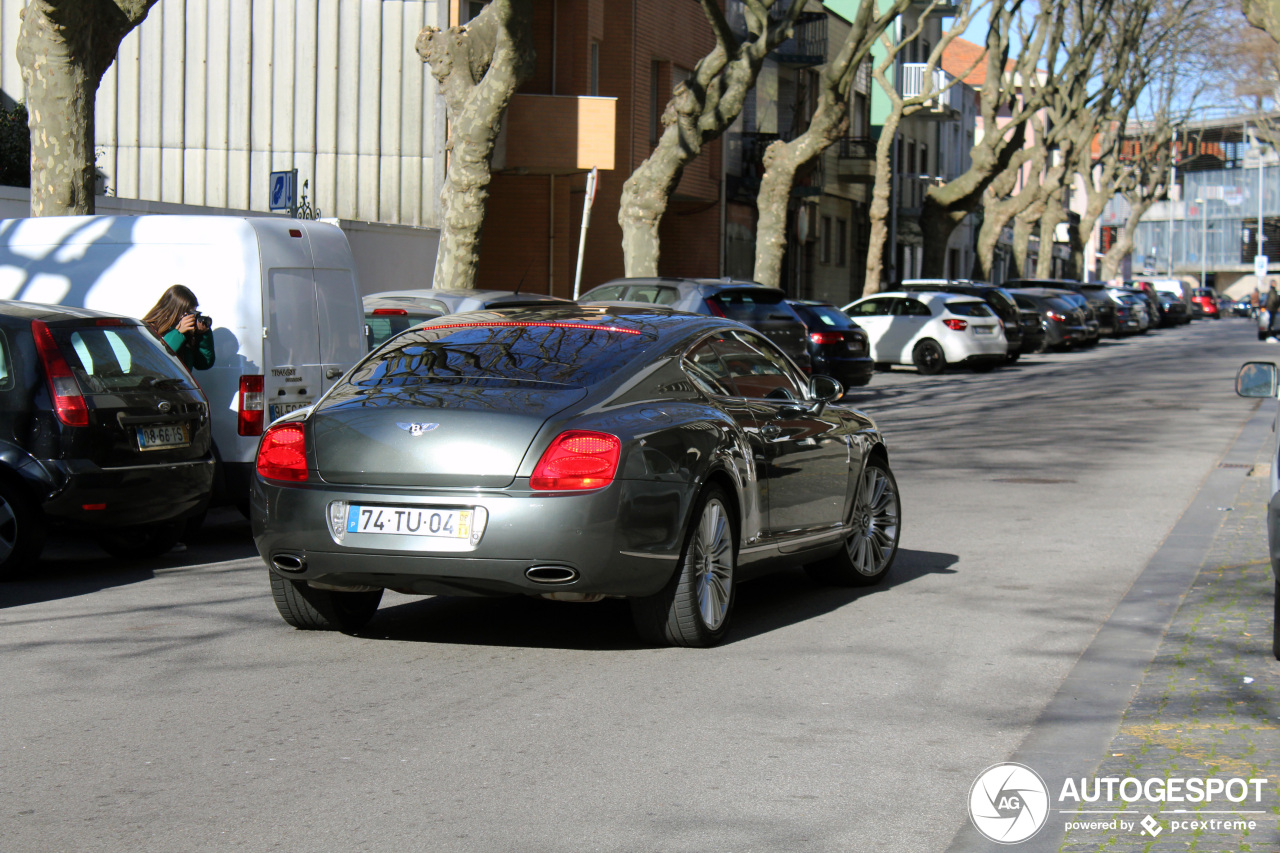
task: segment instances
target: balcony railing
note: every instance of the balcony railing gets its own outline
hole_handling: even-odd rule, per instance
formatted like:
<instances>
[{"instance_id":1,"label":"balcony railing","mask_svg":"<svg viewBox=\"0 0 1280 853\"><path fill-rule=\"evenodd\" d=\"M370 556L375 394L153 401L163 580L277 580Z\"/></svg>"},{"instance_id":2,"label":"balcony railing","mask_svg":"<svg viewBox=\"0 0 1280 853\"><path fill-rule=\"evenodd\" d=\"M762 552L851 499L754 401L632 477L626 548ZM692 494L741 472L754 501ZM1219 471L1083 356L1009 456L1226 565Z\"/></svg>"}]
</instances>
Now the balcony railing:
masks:
<instances>
[{"instance_id":1,"label":"balcony railing","mask_svg":"<svg viewBox=\"0 0 1280 853\"><path fill-rule=\"evenodd\" d=\"M936 68L929 75L927 63L904 63L901 67L900 94L905 98L913 98L933 92L939 93L925 103L925 109L914 115L942 120L948 120L959 117L963 110L961 83L943 69Z\"/></svg>"},{"instance_id":2,"label":"balcony railing","mask_svg":"<svg viewBox=\"0 0 1280 853\"><path fill-rule=\"evenodd\" d=\"M874 139L846 137L840 140L837 155L837 178L842 181L857 183L874 183L876 166L876 143Z\"/></svg>"}]
</instances>

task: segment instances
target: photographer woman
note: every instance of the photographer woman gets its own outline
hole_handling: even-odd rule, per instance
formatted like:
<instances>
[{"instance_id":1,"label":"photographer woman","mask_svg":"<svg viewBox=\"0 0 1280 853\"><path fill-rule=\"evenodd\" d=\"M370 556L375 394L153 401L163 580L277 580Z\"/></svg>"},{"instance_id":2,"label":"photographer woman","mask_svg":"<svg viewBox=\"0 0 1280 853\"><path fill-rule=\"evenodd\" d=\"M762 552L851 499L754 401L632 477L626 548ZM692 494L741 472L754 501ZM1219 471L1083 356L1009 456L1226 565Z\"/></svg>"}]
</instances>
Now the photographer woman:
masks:
<instances>
[{"instance_id":1,"label":"photographer woman","mask_svg":"<svg viewBox=\"0 0 1280 853\"><path fill-rule=\"evenodd\" d=\"M190 289L182 285L173 285L161 297L156 304L142 320L157 336L161 338L189 369L206 370L213 366L215 359L214 343L210 318L197 312L198 300Z\"/></svg>"}]
</instances>

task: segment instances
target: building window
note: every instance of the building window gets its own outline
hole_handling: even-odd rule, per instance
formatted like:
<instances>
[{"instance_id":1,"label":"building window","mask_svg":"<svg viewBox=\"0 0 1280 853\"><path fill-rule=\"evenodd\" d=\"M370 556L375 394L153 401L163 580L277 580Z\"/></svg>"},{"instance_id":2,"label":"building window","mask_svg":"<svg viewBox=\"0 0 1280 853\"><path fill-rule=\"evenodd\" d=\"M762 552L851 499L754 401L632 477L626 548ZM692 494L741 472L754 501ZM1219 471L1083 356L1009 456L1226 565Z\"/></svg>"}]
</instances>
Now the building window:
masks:
<instances>
[{"instance_id":1,"label":"building window","mask_svg":"<svg viewBox=\"0 0 1280 853\"><path fill-rule=\"evenodd\" d=\"M820 262L825 265L829 265L831 261L832 235L832 218L824 215L821 219L820 248Z\"/></svg>"},{"instance_id":2,"label":"building window","mask_svg":"<svg viewBox=\"0 0 1280 853\"><path fill-rule=\"evenodd\" d=\"M665 104L660 99L661 88L660 90L661 63L654 60L651 64L651 83L650 138L650 145L657 145L660 130L660 117Z\"/></svg>"},{"instance_id":3,"label":"building window","mask_svg":"<svg viewBox=\"0 0 1280 853\"><path fill-rule=\"evenodd\" d=\"M592 41L590 45L590 87L589 92L591 96L599 96L599 42Z\"/></svg>"},{"instance_id":4,"label":"building window","mask_svg":"<svg viewBox=\"0 0 1280 853\"><path fill-rule=\"evenodd\" d=\"M836 265L844 268L847 264L848 224L846 220L842 219L836 219Z\"/></svg>"},{"instance_id":5,"label":"building window","mask_svg":"<svg viewBox=\"0 0 1280 853\"><path fill-rule=\"evenodd\" d=\"M487 4L489 0L467 0L462 7L461 12L464 16L464 23L473 19L480 14L480 13Z\"/></svg>"},{"instance_id":6,"label":"building window","mask_svg":"<svg viewBox=\"0 0 1280 853\"><path fill-rule=\"evenodd\" d=\"M916 146L915 142L910 140L906 142L906 156L905 171L908 176L918 176L916 156Z\"/></svg>"}]
</instances>

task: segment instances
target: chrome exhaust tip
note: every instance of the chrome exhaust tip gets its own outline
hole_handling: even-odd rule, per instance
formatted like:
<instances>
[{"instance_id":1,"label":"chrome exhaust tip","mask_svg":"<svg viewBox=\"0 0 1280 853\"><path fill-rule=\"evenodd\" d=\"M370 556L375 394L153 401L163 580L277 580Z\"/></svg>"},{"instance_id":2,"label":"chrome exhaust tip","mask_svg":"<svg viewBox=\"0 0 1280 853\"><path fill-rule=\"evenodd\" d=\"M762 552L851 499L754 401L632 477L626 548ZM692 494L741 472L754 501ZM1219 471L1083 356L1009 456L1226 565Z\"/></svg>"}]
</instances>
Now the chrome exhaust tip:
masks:
<instances>
[{"instance_id":1,"label":"chrome exhaust tip","mask_svg":"<svg viewBox=\"0 0 1280 853\"><path fill-rule=\"evenodd\" d=\"M272 556L271 560L272 566L281 571L292 573L300 572L306 570L306 562L303 557L295 554L287 553L277 553Z\"/></svg>"},{"instance_id":2,"label":"chrome exhaust tip","mask_svg":"<svg viewBox=\"0 0 1280 853\"><path fill-rule=\"evenodd\" d=\"M569 567L561 566L534 566L525 571L525 575L531 581L541 584L567 584L576 581L580 575L577 570Z\"/></svg>"}]
</instances>

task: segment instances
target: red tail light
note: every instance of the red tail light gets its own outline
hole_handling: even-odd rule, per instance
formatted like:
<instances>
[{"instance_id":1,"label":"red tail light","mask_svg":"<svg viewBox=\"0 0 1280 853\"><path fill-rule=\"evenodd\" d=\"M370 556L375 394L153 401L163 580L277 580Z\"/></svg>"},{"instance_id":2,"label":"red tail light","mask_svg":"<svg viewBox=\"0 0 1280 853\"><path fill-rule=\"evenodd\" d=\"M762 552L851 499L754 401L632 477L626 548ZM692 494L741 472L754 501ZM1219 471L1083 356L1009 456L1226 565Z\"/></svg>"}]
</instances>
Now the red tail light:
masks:
<instances>
[{"instance_id":1,"label":"red tail light","mask_svg":"<svg viewBox=\"0 0 1280 853\"><path fill-rule=\"evenodd\" d=\"M535 490L585 490L602 488L614 480L620 454L620 440L613 435L591 431L571 430L559 435L542 455L530 479L531 488Z\"/></svg>"},{"instance_id":2,"label":"red tail light","mask_svg":"<svg viewBox=\"0 0 1280 853\"><path fill-rule=\"evenodd\" d=\"M968 323L963 320L953 318L943 319L944 324L950 329L957 331L963 331L968 328Z\"/></svg>"},{"instance_id":3,"label":"red tail light","mask_svg":"<svg viewBox=\"0 0 1280 853\"><path fill-rule=\"evenodd\" d=\"M69 426L88 426L89 421L87 406L71 368L60 350L49 327L42 321L32 320L32 329L37 351L43 365L57 416L61 422Z\"/></svg>"},{"instance_id":4,"label":"red tail light","mask_svg":"<svg viewBox=\"0 0 1280 853\"><path fill-rule=\"evenodd\" d=\"M376 316L385 316L389 315L396 316L407 316L408 312L406 309L394 308L379 308L373 310L372 314Z\"/></svg>"},{"instance_id":5,"label":"red tail light","mask_svg":"<svg viewBox=\"0 0 1280 853\"><path fill-rule=\"evenodd\" d=\"M302 424L290 423L269 428L261 441L257 454L256 469L259 475L266 479L299 482L308 480L305 433Z\"/></svg>"},{"instance_id":6,"label":"red tail light","mask_svg":"<svg viewBox=\"0 0 1280 853\"><path fill-rule=\"evenodd\" d=\"M256 436L262 434L264 423L264 377L260 375L241 375L239 383L238 408L238 434L244 436Z\"/></svg>"},{"instance_id":7,"label":"red tail light","mask_svg":"<svg viewBox=\"0 0 1280 853\"><path fill-rule=\"evenodd\" d=\"M837 344L842 343L845 339L843 332L837 332L823 331L821 332L813 332L809 334L809 339L814 343L820 345Z\"/></svg>"},{"instance_id":8,"label":"red tail light","mask_svg":"<svg viewBox=\"0 0 1280 853\"><path fill-rule=\"evenodd\" d=\"M726 315L721 306L712 298L705 299L705 304L708 309L710 314L714 316L724 318Z\"/></svg>"},{"instance_id":9,"label":"red tail light","mask_svg":"<svg viewBox=\"0 0 1280 853\"><path fill-rule=\"evenodd\" d=\"M1064 315L1058 312L1050 310L1046 312L1046 316L1050 319L1059 322L1067 322L1068 318Z\"/></svg>"}]
</instances>

